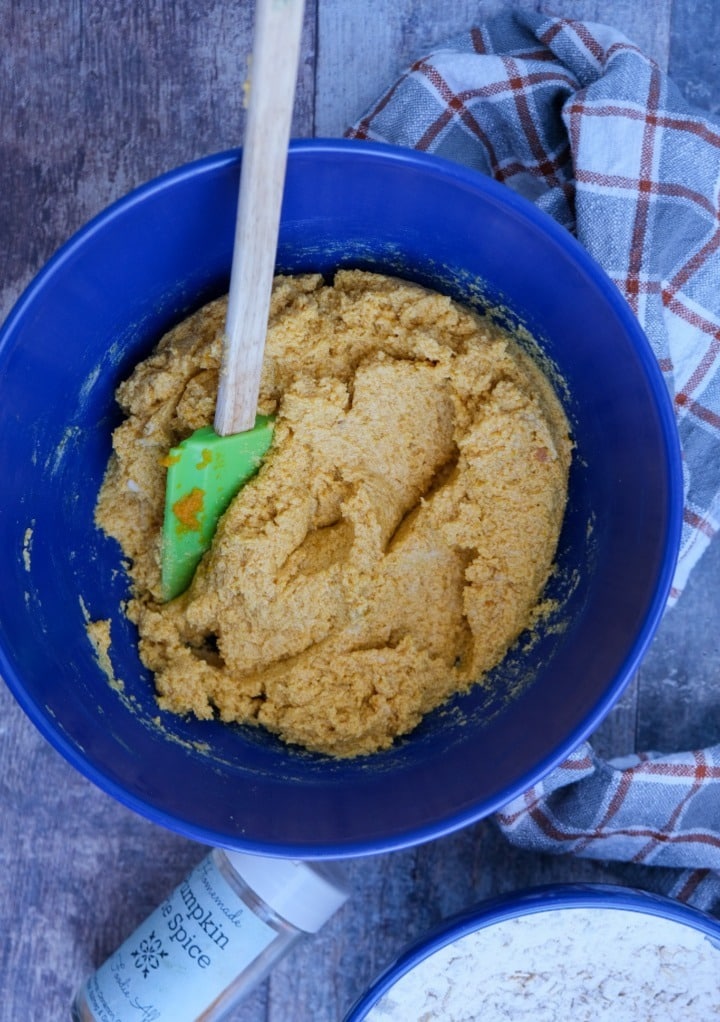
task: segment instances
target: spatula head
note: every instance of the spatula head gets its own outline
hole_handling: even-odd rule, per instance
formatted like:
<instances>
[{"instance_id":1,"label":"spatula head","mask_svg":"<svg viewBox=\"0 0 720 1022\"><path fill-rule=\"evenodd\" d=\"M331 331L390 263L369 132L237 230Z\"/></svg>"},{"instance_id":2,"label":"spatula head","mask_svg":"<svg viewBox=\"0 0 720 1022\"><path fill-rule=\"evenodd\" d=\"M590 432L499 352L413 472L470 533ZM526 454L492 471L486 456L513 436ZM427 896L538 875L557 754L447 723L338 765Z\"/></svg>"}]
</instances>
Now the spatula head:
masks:
<instances>
[{"instance_id":1,"label":"spatula head","mask_svg":"<svg viewBox=\"0 0 720 1022\"><path fill-rule=\"evenodd\" d=\"M253 430L221 437L210 426L199 429L169 452L167 464L166 498L162 542L162 588L164 600L174 599L188 587L201 557L211 544L219 519L243 484L256 473L271 443L273 426L273 417L257 416Z\"/></svg>"}]
</instances>

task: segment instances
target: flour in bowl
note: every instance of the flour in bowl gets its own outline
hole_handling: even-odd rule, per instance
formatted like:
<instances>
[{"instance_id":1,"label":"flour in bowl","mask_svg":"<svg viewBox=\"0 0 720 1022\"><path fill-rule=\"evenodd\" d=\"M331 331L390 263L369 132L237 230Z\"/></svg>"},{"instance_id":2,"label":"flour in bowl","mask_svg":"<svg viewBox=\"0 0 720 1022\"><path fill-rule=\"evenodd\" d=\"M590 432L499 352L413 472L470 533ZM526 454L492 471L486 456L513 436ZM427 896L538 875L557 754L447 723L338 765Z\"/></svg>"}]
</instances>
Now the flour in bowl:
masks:
<instances>
[{"instance_id":1,"label":"flour in bowl","mask_svg":"<svg viewBox=\"0 0 720 1022\"><path fill-rule=\"evenodd\" d=\"M705 1022L720 1018L720 946L714 946L708 937L688 926L644 913L612 909L579 907L539 912L502 921L451 942L399 979L366 1016L368 1022L495 1022L508 1021L557 1022L560 1018L579 1022Z\"/></svg>"}]
</instances>

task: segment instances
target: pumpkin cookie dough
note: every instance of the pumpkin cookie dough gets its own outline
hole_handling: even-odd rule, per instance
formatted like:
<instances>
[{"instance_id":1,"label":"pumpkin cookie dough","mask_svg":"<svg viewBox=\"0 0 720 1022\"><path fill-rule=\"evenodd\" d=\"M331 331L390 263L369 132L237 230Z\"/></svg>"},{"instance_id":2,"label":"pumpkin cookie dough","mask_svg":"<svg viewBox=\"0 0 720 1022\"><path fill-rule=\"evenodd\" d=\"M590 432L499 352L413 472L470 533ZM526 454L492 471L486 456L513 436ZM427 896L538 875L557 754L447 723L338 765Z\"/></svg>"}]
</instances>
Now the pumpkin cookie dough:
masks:
<instances>
[{"instance_id":1,"label":"pumpkin cookie dough","mask_svg":"<svg viewBox=\"0 0 720 1022\"><path fill-rule=\"evenodd\" d=\"M280 277L275 281L259 411L277 415L273 444L258 475L242 489L227 511L189 589L168 605L161 602L159 557L165 482L164 455L186 435L213 419L225 301L213 302L173 329L117 392L127 417L114 434L114 451L98 502L96 522L124 548L135 589L128 611L140 630L140 657L154 673L160 706L171 711L263 725L288 742L344 758L385 748L451 695L469 687L498 662L533 617L552 564L566 501L571 444L564 414L547 379L506 332L451 300L404 281L359 271L341 271L330 286L319 276Z\"/></svg>"}]
</instances>

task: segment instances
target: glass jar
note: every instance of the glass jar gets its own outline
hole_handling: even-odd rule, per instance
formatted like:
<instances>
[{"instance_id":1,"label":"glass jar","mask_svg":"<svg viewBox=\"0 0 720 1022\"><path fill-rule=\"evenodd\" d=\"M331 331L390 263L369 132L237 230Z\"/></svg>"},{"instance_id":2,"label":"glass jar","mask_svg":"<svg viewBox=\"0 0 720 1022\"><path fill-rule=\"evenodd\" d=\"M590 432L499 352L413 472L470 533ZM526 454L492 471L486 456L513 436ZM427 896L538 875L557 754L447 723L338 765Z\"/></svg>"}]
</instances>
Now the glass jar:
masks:
<instances>
[{"instance_id":1,"label":"glass jar","mask_svg":"<svg viewBox=\"0 0 720 1022\"><path fill-rule=\"evenodd\" d=\"M269 971L275 962L305 935L316 932L347 898L347 891L337 866L214 849L76 993L71 1010L72 1022L214 1022L224 1017Z\"/></svg>"}]
</instances>

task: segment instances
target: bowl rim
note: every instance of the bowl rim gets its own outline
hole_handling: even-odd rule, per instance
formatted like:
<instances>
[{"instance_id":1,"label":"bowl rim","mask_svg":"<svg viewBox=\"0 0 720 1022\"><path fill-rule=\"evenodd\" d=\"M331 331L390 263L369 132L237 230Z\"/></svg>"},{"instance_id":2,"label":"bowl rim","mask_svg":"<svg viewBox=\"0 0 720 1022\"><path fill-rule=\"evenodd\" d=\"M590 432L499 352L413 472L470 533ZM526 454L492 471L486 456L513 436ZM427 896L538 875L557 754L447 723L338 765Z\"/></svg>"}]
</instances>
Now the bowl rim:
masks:
<instances>
[{"instance_id":1,"label":"bowl rim","mask_svg":"<svg viewBox=\"0 0 720 1022\"><path fill-rule=\"evenodd\" d=\"M446 946L471 934L509 920L545 912L579 909L622 911L655 917L683 925L707 937L720 954L720 921L703 911L667 896L632 887L593 882L540 885L484 900L440 923L423 936L407 945L375 978L368 989L357 999L344 1018L344 1022L363 1022L367 1014L400 979Z\"/></svg>"},{"instance_id":2,"label":"bowl rim","mask_svg":"<svg viewBox=\"0 0 720 1022\"><path fill-rule=\"evenodd\" d=\"M312 859L343 858L407 848L450 833L490 815L548 775L594 731L627 686L653 637L666 606L679 550L682 522L683 498L681 453L676 421L667 387L648 339L623 296L598 263L567 230L525 198L478 171L435 155L394 145L361 140L312 138L291 141L289 162L311 158L317 153L345 158L358 151L374 159L437 175L463 188L481 192L538 228L566 251L592 281L634 341L634 346L653 394L666 454L668 508L665 546L652 599L646 608L642 625L613 682L565 739L520 778L504 787L494 797L453 810L431 825L424 823L384 837L320 845L274 843L264 839L246 839L239 845L234 838L153 805L120 785L103 768L90 761L53 722L52 718L29 696L0 644L0 674L14 697L40 732L80 773L124 805L152 821L202 843L228 847L241 847L268 855L290 855ZM0 361L27 311L52 276L57 274L87 240L126 211L176 183L240 163L242 149L232 148L182 164L153 178L112 202L69 237L41 268L20 295L0 329Z\"/></svg>"}]
</instances>

